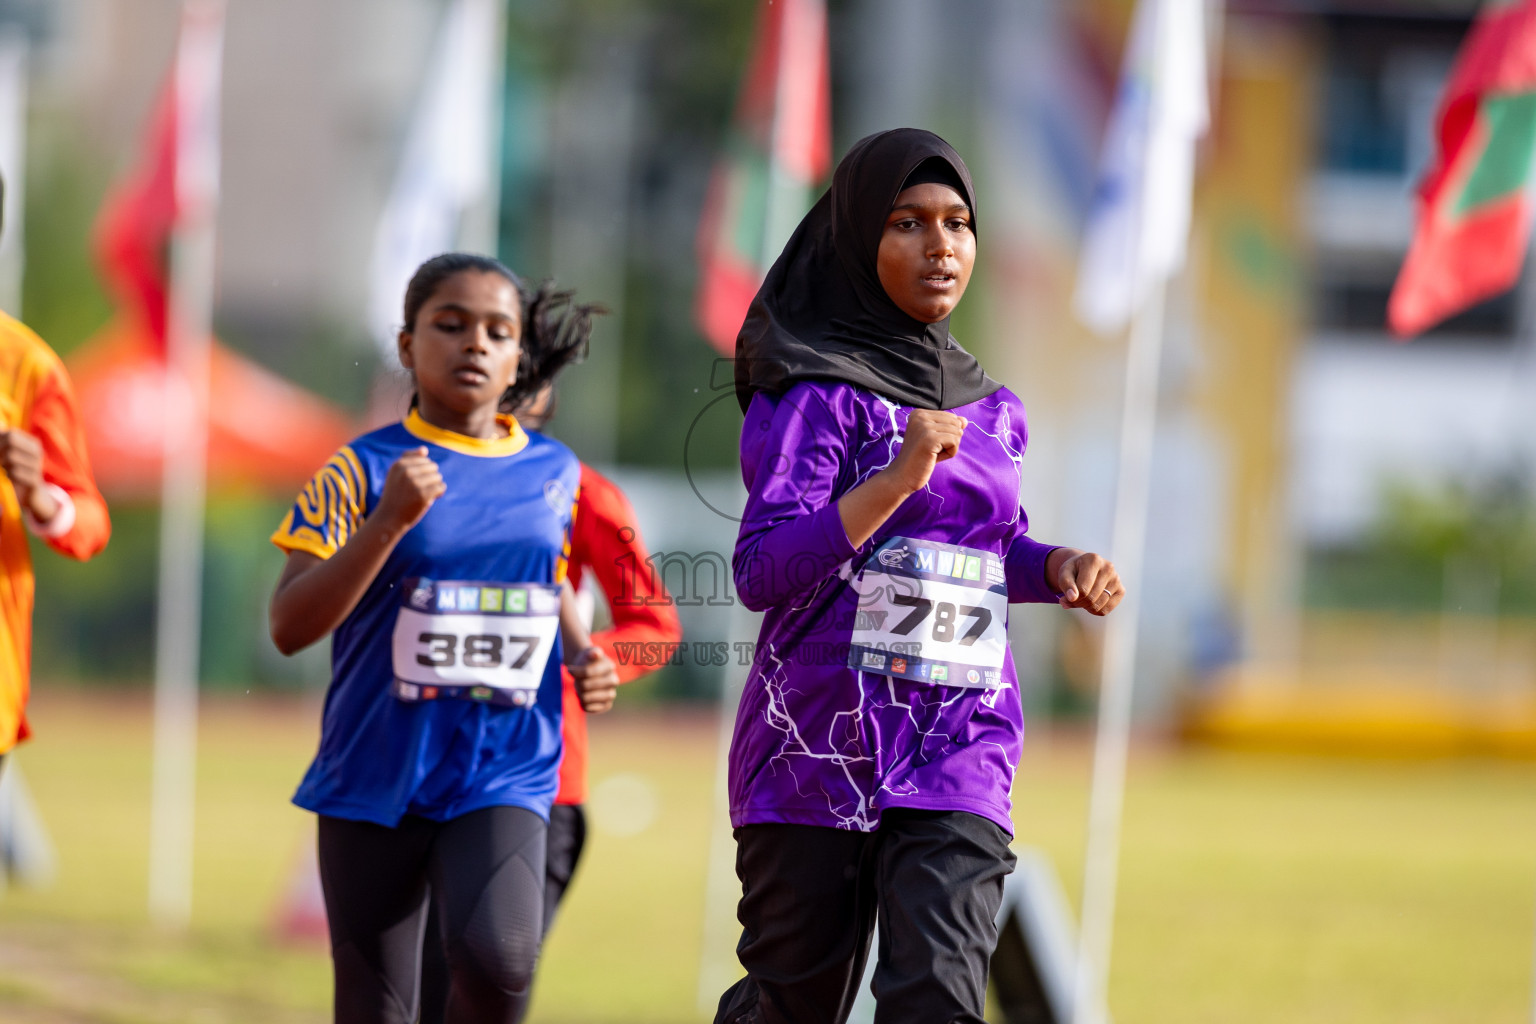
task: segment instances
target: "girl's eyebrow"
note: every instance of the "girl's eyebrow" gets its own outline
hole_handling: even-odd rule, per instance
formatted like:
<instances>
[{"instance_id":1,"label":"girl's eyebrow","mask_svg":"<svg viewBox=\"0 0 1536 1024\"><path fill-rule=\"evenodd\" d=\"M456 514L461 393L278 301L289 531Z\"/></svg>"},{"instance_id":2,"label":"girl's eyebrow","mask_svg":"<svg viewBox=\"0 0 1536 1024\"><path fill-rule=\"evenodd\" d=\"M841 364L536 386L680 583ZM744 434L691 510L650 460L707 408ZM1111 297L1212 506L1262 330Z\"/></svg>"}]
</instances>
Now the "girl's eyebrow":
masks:
<instances>
[{"instance_id":1,"label":"girl's eyebrow","mask_svg":"<svg viewBox=\"0 0 1536 1024\"><path fill-rule=\"evenodd\" d=\"M891 212L893 213L904 210L916 212L927 212L929 207L914 203L906 203L893 206ZM956 203L948 207L945 211L946 214L951 214L957 211L963 211L968 214L970 211L968 206L963 203Z\"/></svg>"},{"instance_id":2,"label":"girl's eyebrow","mask_svg":"<svg viewBox=\"0 0 1536 1024\"><path fill-rule=\"evenodd\" d=\"M474 311L460 304L452 302L447 302L433 307L429 312L432 316L441 312L454 312L469 316L477 315ZM516 316L505 311L495 310L485 315L494 318L509 321L514 321L518 319Z\"/></svg>"}]
</instances>

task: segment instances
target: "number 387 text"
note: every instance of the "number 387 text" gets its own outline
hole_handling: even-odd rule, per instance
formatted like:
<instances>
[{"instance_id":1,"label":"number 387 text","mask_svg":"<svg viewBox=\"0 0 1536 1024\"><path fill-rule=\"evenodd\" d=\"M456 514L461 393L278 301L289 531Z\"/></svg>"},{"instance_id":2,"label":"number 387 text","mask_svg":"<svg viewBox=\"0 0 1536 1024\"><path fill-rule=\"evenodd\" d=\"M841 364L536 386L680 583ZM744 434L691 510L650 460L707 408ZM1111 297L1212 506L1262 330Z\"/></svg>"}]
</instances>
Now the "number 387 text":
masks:
<instances>
[{"instance_id":1,"label":"number 387 text","mask_svg":"<svg viewBox=\"0 0 1536 1024\"><path fill-rule=\"evenodd\" d=\"M519 670L526 666L539 646L540 638L536 636L502 636L490 634L476 634L460 637L455 634L424 632L418 635L419 642L426 645L427 651L416 655L417 664L437 668L453 667L459 663L468 668L496 668L504 666Z\"/></svg>"}]
</instances>

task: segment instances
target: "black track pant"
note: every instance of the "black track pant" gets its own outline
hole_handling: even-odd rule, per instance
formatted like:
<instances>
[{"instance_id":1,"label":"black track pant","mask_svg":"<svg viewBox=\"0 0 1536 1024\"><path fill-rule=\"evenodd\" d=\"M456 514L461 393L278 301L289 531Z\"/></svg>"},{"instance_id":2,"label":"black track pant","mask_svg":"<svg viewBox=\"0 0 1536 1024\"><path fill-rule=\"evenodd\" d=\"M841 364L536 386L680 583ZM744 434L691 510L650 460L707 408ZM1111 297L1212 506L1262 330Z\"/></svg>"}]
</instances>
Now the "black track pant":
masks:
<instances>
[{"instance_id":1,"label":"black track pant","mask_svg":"<svg viewBox=\"0 0 1536 1024\"><path fill-rule=\"evenodd\" d=\"M543 933L547 935L559 904L570 884L585 844L587 823L581 805L557 805L551 808L547 837L543 917ZM438 900L433 898L422 962L420 1024L445 1024L450 985L448 964L443 945L436 937L440 930L438 920Z\"/></svg>"},{"instance_id":2,"label":"black track pant","mask_svg":"<svg viewBox=\"0 0 1536 1024\"><path fill-rule=\"evenodd\" d=\"M767 824L737 828L737 870L744 888L737 915L744 927L737 954L749 974L722 996L715 1024L842 1024L852 1008L868 954L872 929L878 915L879 945L873 983L877 1024L983 1024L987 969L997 938L995 921L1004 882L1014 863L1007 835L989 820L963 812L886 810L877 832L865 833L811 826Z\"/></svg>"},{"instance_id":3,"label":"black track pant","mask_svg":"<svg viewBox=\"0 0 1536 1024\"><path fill-rule=\"evenodd\" d=\"M440 823L409 815L395 828L322 816L319 821L319 862L330 929L335 980L335 1024L416 1024L419 976L429 891L441 902L441 933L451 977L446 1019L455 1024L513 1024L525 1009L541 938L546 825L535 813L519 808L495 806Z\"/></svg>"}]
</instances>

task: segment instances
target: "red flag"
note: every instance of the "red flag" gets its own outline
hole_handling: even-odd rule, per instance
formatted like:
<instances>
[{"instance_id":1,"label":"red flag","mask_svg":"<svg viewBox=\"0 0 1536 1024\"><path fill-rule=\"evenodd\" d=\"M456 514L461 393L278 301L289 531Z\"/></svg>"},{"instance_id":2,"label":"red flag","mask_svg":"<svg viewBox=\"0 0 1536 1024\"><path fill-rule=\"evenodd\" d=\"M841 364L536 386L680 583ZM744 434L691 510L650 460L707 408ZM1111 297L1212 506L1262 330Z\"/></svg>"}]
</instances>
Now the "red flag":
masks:
<instances>
[{"instance_id":1,"label":"red flag","mask_svg":"<svg viewBox=\"0 0 1536 1024\"><path fill-rule=\"evenodd\" d=\"M1402 338L1417 334L1476 303L1508 290L1518 279L1530 236L1531 206L1527 190L1536 142L1536 0L1506 0L1485 5L1460 52L1441 100L1437 125L1438 154L1420 186L1420 210L1413 241L1392 293L1388 309L1389 327Z\"/></svg>"},{"instance_id":2,"label":"red flag","mask_svg":"<svg viewBox=\"0 0 1536 1024\"><path fill-rule=\"evenodd\" d=\"M166 344L170 240L177 217L175 178L177 131L174 74L157 97L137 165L110 190L97 219L95 234L96 255L114 298L124 311L144 324L162 355Z\"/></svg>"},{"instance_id":3,"label":"red flag","mask_svg":"<svg viewBox=\"0 0 1536 1024\"><path fill-rule=\"evenodd\" d=\"M166 438L206 433L207 475L215 487L247 487L285 496L309 477L352 432L348 417L330 404L215 342L202 315L182 329L209 342L206 396L175 364L167 364L173 233L214 215L217 190L219 63L221 59L222 4L189 4L183 11L182 39L170 75L156 100L135 166L107 194L94 231L96 253L119 313L69 359L98 482L109 494L147 497L157 492L165 470Z\"/></svg>"},{"instance_id":4,"label":"red flag","mask_svg":"<svg viewBox=\"0 0 1536 1024\"><path fill-rule=\"evenodd\" d=\"M750 59L725 152L717 162L708 192L697 241L701 270L695 317L706 338L723 354L731 355L746 310L774 257L812 201L813 189L829 171L831 147L830 94L825 0L762 0L757 20L756 47Z\"/></svg>"}]
</instances>

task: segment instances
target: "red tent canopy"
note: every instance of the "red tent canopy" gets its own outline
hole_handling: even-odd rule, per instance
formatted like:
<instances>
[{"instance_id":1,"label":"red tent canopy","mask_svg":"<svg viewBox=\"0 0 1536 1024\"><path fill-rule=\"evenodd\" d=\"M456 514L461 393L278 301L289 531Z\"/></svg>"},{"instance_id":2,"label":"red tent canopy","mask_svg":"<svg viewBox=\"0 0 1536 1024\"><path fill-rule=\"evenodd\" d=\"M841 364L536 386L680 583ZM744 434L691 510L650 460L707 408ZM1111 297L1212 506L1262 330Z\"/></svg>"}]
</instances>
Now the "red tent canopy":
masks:
<instances>
[{"instance_id":1,"label":"red tent canopy","mask_svg":"<svg viewBox=\"0 0 1536 1024\"><path fill-rule=\"evenodd\" d=\"M211 350L208 443L208 488L254 490L279 496L293 495L353 433L348 416L327 402L215 342ZM159 494L166 409L186 404L173 399L159 340L137 317L120 315L67 359L82 413L94 474L101 489L112 496L152 498Z\"/></svg>"}]
</instances>

